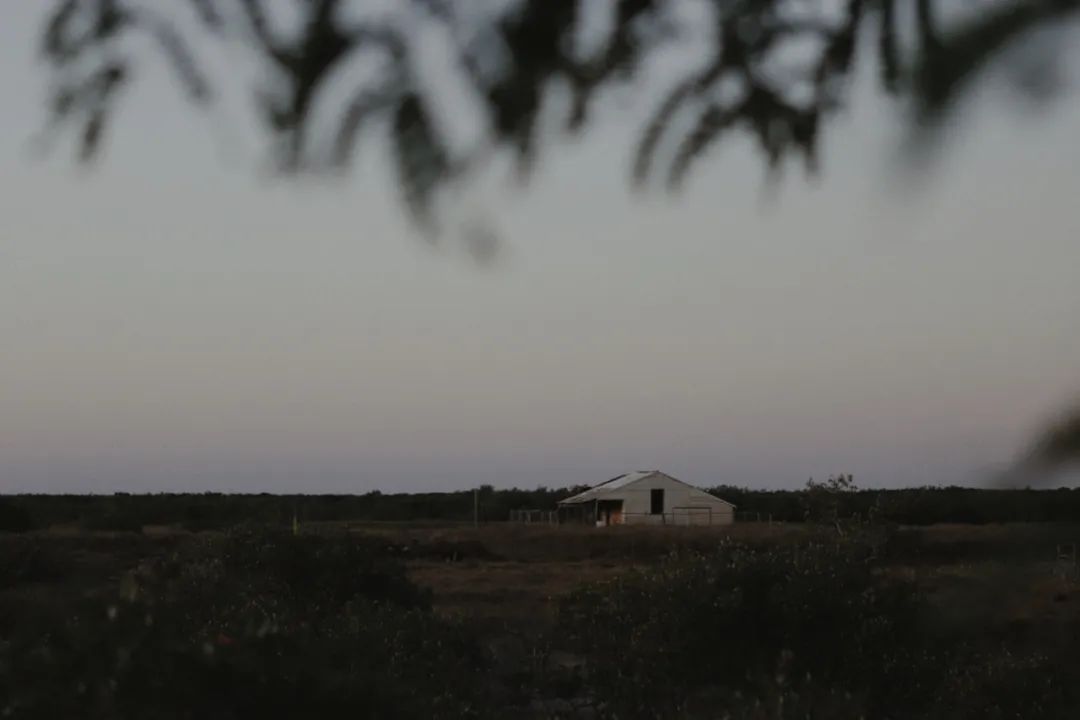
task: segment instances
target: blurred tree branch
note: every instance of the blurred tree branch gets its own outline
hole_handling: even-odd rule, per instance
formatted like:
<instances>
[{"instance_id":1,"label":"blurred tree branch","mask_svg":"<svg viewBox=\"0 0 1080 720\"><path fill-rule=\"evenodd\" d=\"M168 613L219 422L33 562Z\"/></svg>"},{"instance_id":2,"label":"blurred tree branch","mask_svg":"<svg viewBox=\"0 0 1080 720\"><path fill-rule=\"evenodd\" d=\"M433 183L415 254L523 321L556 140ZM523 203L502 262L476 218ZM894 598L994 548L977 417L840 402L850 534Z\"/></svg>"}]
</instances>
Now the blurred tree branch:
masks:
<instances>
[{"instance_id":1,"label":"blurred tree branch","mask_svg":"<svg viewBox=\"0 0 1080 720\"><path fill-rule=\"evenodd\" d=\"M755 139L769 168L777 169L789 154L800 154L811 171L817 167L819 137L824 119L843 104L862 34L874 34L882 87L889 93L911 93L917 123L929 123L948 112L968 85L1015 40L1078 11L1080 0L1007 0L989 5L968 20L943 26L937 9L960 0L843 0L837 10L809 0L695 0L710 25L689 28L670 17L673 6L695 4L655 0L592 0L609 12L610 28L588 52L575 47L584 23L585 0L520 0L510 3L482 3L477 0L400 0L391 12L366 12L378 4L362 0L181 0L167 6L147 0L55 0L42 32L42 51L51 69L51 128L71 125L79 140L78 157L87 162L99 154L112 114L143 60L130 52L130 36L149 36L196 107L215 102L213 74L200 59L206 41L240 43L253 51L266 71L253 93L277 168L284 172L347 166L355 152L357 136L369 125L389 131L404 201L415 219L428 222L438 190L487 153L452 151L439 129L438 106L424 90L413 36L422 24L435 24L452 39L453 55L446 62L466 79L486 121L486 146L511 148L525 178L536 160L539 115L554 84L570 88L571 104L565 126L572 133L586 129L597 92L607 85L635 80L641 67L693 29L711 37L710 57L667 92L643 130L635 155L632 180L643 184L655 173L665 139L675 134L663 171L669 188L678 188L698 160L724 135L740 129ZM312 135L312 116L330 78L361 54L382 60L377 80L360 78L329 139ZM295 11L296 27L282 29L271 11L284 5ZM913 28L899 22L907 5L913 5ZM194 18L183 32L177 17ZM794 46L813 48L794 58ZM774 71L784 62L782 78Z\"/></svg>"},{"instance_id":2,"label":"blurred tree branch","mask_svg":"<svg viewBox=\"0 0 1080 720\"><path fill-rule=\"evenodd\" d=\"M1048 424L1036 438L1023 464L1022 470L1039 476L1080 464L1080 403L1073 410L1064 414L1057 420Z\"/></svg>"}]
</instances>

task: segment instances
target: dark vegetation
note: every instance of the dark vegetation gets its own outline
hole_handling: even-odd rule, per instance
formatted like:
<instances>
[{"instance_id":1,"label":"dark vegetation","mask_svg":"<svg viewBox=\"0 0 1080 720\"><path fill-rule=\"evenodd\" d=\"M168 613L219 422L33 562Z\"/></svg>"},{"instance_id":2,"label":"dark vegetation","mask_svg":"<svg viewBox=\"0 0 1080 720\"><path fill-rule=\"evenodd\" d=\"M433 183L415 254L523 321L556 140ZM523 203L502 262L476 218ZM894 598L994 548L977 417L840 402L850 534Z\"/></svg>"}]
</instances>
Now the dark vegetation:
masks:
<instances>
[{"instance_id":1,"label":"dark vegetation","mask_svg":"<svg viewBox=\"0 0 1080 720\"><path fill-rule=\"evenodd\" d=\"M678 557L658 569L626 577L576 594L566 602L564 619L573 647L590 658L589 687L610 701L612 714L621 717L847 718L976 717L1068 717L1080 707L1074 681L1080 677L1080 653L1073 647L1024 648L984 627L989 636L935 633L922 623L928 605L915 583L888 577L882 564L867 559L865 546L856 541L752 549L728 544L710 553ZM1068 624L1070 636L1075 638L1076 624Z\"/></svg>"},{"instance_id":2,"label":"dark vegetation","mask_svg":"<svg viewBox=\"0 0 1080 720\"><path fill-rule=\"evenodd\" d=\"M939 530L861 524L842 535L826 524L807 523L785 528L750 525L733 528L526 528L506 525L457 529L392 528L326 533L239 529L218 533L148 535L40 532L0 536L0 714L17 718L479 717L710 718L1068 718L1080 707L1080 653L1076 577L1055 574L1054 547L1080 534L1080 525L999 526L991 535L978 528ZM578 567L588 555L595 578L557 596L548 613L533 609L495 619L484 614L481 603L452 614L440 611L441 598L454 574L468 580L509 568ZM461 553L437 559L449 543Z\"/></svg>"},{"instance_id":3,"label":"dark vegetation","mask_svg":"<svg viewBox=\"0 0 1080 720\"><path fill-rule=\"evenodd\" d=\"M59 525L118 532L139 532L145 526L175 526L192 531L229 529L241 525L290 527L294 515L300 523L339 522L473 522L473 490L443 493L335 495L205 494L23 495L0 497L0 532L20 532ZM830 521L889 522L904 525L927 525L941 523L1080 522L1080 489L982 489L958 487L932 487L892 490L861 490L854 488L838 491L815 485L804 489L771 491L722 486L711 491L736 505L740 520L784 522L803 522L809 515L831 514ZM477 491L480 522L506 521L512 509L554 509L557 501L582 488L499 489L484 485Z\"/></svg>"},{"instance_id":4,"label":"dark vegetation","mask_svg":"<svg viewBox=\"0 0 1080 720\"><path fill-rule=\"evenodd\" d=\"M484 679L476 672L475 647L458 626L436 620L430 613L429 595L407 579L402 565L389 557L379 541L239 532L191 541L169 553L149 558L127 574L114 593L84 601L72 600L74 614L38 619L43 625L20 623L8 631L0 657L0 704L6 717L178 717L323 717L346 711L353 717L473 717Z\"/></svg>"},{"instance_id":5,"label":"dark vegetation","mask_svg":"<svg viewBox=\"0 0 1080 720\"><path fill-rule=\"evenodd\" d=\"M0 710L5 716L114 718L298 716L435 717L770 718L880 718L1073 717L1080 706L1080 649L1076 558L1060 555L1080 539L1076 515L1067 515L1076 491L984 491L955 488L859 492L849 476L838 476L800 491L774 492L722 489L721 493L786 523L746 523L732 529L539 527L446 524L470 517L473 493L344 496L200 495L14 496L0 498L0 515L10 532L0 539ZM573 490L499 491L486 487L479 493L485 513L552 503ZM1028 520L1039 517L1074 522L983 526L904 527L905 516L924 520ZM304 520L289 533L294 513Z\"/></svg>"},{"instance_id":6,"label":"dark vegetation","mask_svg":"<svg viewBox=\"0 0 1080 720\"><path fill-rule=\"evenodd\" d=\"M244 48L261 68L249 89L275 167L285 172L326 170L351 164L364 134L380 134L390 146L404 203L424 226L432 227L434 204L443 185L468 177L499 149L511 153L522 176L528 175L543 147L544 109L556 105L567 133L588 128L606 88L634 85L658 56L704 37L699 64L648 100L652 110L633 151L633 177L639 184L660 173L671 188L678 187L692 166L723 138L738 131L752 137L772 170L795 154L812 170L817 166L820 137L827 122L846 102L848 85L859 57L876 64L883 92L910 100L916 126L925 134L1003 56L1025 66L1019 86L1041 100L1057 91L1052 60L1066 45L1037 32L1063 24L1080 10L1077 0L1009 0L970 10L961 0L845 0L833 6L776 0L701 0L702 16L679 18L663 0L615 0L609 4L567 0L539 0L486 4L479 12L473 0L400 0L394 12L380 12L365 0L183 0L166 6L144 0L54 0L42 33L42 51L53 73L49 108L53 127L73 126L82 159L94 158L121 103L148 62L164 60L193 107L213 108L233 67L214 67L203 54L207 43ZM441 33L450 47L440 66L461 84L454 101L474 106L485 137L480 146L457 147L442 123L455 106L433 96L417 40L426 31ZM586 44L587 5L602 6L611 27ZM1041 55L1009 55L1024 40L1050 50ZM132 52L137 37L150 52ZM284 4L295 23L282 23Z\"/></svg>"}]
</instances>

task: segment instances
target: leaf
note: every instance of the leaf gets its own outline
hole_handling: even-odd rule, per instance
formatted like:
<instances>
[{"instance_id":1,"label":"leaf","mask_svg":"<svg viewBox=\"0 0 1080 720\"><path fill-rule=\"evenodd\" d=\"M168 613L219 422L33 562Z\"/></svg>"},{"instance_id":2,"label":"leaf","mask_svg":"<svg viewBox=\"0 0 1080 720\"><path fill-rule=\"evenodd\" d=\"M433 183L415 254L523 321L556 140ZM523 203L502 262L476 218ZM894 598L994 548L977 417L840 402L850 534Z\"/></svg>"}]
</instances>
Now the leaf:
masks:
<instances>
[{"instance_id":1,"label":"leaf","mask_svg":"<svg viewBox=\"0 0 1080 720\"><path fill-rule=\"evenodd\" d=\"M414 218L429 230L433 230L431 213L435 190L449 177L450 165L446 152L436 137L425 109L419 97L414 93L409 93L400 102L396 111L392 128L392 138L398 176L404 200Z\"/></svg>"},{"instance_id":2,"label":"leaf","mask_svg":"<svg viewBox=\"0 0 1080 720\"><path fill-rule=\"evenodd\" d=\"M647 126L638 145L634 164L633 175L633 182L640 186L646 181L651 171L652 162L658 145L674 114L690 95L695 85L695 81L687 80L682 83L673 90L662 104Z\"/></svg>"},{"instance_id":3,"label":"leaf","mask_svg":"<svg viewBox=\"0 0 1080 720\"><path fill-rule=\"evenodd\" d=\"M1008 4L991 9L942 39L937 39L924 49L915 71L915 89L919 120L926 121L939 116L951 108L962 91L1010 44L1037 27L1050 22L1058 23L1080 9L1080 0L1016 0Z\"/></svg>"},{"instance_id":4,"label":"leaf","mask_svg":"<svg viewBox=\"0 0 1080 720\"><path fill-rule=\"evenodd\" d=\"M87 163L95 158L99 148L106 120L106 115L104 107L98 107L91 114L83 126L79 149L79 162Z\"/></svg>"},{"instance_id":5,"label":"leaf","mask_svg":"<svg viewBox=\"0 0 1080 720\"><path fill-rule=\"evenodd\" d=\"M684 139L676 153L670 169L668 181L669 189L676 190L680 188L683 180L693 161L718 139L722 132L731 126L737 116L736 112L724 109L714 104L706 108L700 115L696 126Z\"/></svg>"},{"instance_id":6,"label":"leaf","mask_svg":"<svg viewBox=\"0 0 1080 720\"><path fill-rule=\"evenodd\" d=\"M79 161L85 163L95 159L99 150L108 119L109 105L114 94L127 81L128 73L126 63L114 62L103 68L89 80L78 101L90 106L81 134L79 146Z\"/></svg>"},{"instance_id":7,"label":"leaf","mask_svg":"<svg viewBox=\"0 0 1080 720\"><path fill-rule=\"evenodd\" d=\"M849 72L855 55L857 31L862 18L863 0L848 0L847 18L842 27L832 35L820 65L818 79L819 83L827 82L829 75L839 74L843 75Z\"/></svg>"},{"instance_id":8,"label":"leaf","mask_svg":"<svg viewBox=\"0 0 1080 720\"><path fill-rule=\"evenodd\" d=\"M69 26L79 8L79 0L64 0L49 16L43 36L42 51L51 60L61 62L68 60L72 55L72 50L67 41Z\"/></svg>"},{"instance_id":9,"label":"leaf","mask_svg":"<svg viewBox=\"0 0 1080 720\"><path fill-rule=\"evenodd\" d=\"M384 87L377 90L364 90L349 104L340 123L333 146L331 163L341 168L350 161L358 134L371 118L390 107L397 97L396 91L390 87Z\"/></svg>"},{"instance_id":10,"label":"leaf","mask_svg":"<svg viewBox=\"0 0 1080 720\"><path fill-rule=\"evenodd\" d=\"M1073 463L1080 462L1080 408L1076 408L1061 419L1046 428L1036 441L1031 452L1031 457L1035 464L1050 467L1058 467Z\"/></svg>"},{"instance_id":11,"label":"leaf","mask_svg":"<svg viewBox=\"0 0 1080 720\"><path fill-rule=\"evenodd\" d=\"M895 0L881 0L881 22L879 34L879 53L882 84L886 91L890 93L895 93L899 90L900 82L900 62L895 12Z\"/></svg>"},{"instance_id":12,"label":"leaf","mask_svg":"<svg viewBox=\"0 0 1080 720\"><path fill-rule=\"evenodd\" d=\"M215 4L216 0L190 0L204 25L209 29L215 31L219 31L223 26L223 22L222 17Z\"/></svg>"},{"instance_id":13,"label":"leaf","mask_svg":"<svg viewBox=\"0 0 1080 720\"><path fill-rule=\"evenodd\" d=\"M266 51L272 51L278 46L271 34L261 0L239 0L239 4L245 14L252 33Z\"/></svg>"},{"instance_id":14,"label":"leaf","mask_svg":"<svg viewBox=\"0 0 1080 720\"><path fill-rule=\"evenodd\" d=\"M150 30L172 66L191 100L198 104L204 104L210 101L211 93L208 80L200 70L194 57L188 46L177 32L165 21L149 19L144 21L150 25Z\"/></svg>"}]
</instances>

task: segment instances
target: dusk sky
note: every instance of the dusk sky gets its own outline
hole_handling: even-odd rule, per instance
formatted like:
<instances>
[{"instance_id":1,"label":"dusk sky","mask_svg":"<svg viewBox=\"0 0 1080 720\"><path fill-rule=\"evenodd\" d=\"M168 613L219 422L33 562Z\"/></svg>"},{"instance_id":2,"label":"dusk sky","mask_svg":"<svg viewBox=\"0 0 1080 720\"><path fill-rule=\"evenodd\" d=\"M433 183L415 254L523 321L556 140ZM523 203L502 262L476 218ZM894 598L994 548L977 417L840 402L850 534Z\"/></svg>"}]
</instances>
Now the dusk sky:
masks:
<instances>
[{"instance_id":1,"label":"dusk sky","mask_svg":"<svg viewBox=\"0 0 1080 720\"><path fill-rule=\"evenodd\" d=\"M367 159L346 180L286 181L263 172L263 140L237 111L202 116L183 103L164 69L151 67L122 105L101 162L93 169L76 167L69 133L43 158L30 151L45 122L46 76L35 52L44 2L5 2L0 44L0 491L399 491L595 483L633 469L660 469L694 484L789 488L842 471L868 486L981 483L1015 458L1041 424L1080 395L1080 174L1075 133L1080 124L1080 96L1071 91L1044 113L1016 101L1004 81L990 82L966 107L933 167L914 177L900 173L906 126L899 105L876 94L872 66L861 69L851 107L825 128L822 175L808 181L794 164L770 194L760 158L742 137L722 142L675 197L628 190L629 153L654 98L613 97L583 140L550 137L529 189L515 190L500 166L463 191L453 222L482 218L497 226L504 243L494 263L477 263L450 232L434 247L411 230L376 135L362 147Z\"/></svg>"}]
</instances>

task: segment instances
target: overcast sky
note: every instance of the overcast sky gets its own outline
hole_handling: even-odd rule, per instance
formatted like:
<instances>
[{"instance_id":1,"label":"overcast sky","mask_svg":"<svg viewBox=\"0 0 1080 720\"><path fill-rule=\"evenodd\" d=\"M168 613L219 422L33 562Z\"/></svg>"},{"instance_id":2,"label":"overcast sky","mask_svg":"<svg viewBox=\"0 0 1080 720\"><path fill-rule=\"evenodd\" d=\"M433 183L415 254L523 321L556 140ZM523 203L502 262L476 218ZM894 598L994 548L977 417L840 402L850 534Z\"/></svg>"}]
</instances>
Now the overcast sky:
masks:
<instances>
[{"instance_id":1,"label":"overcast sky","mask_svg":"<svg viewBox=\"0 0 1080 720\"><path fill-rule=\"evenodd\" d=\"M463 198L462 208L497 225L505 243L496 263L478 266L451 236L434 249L410 231L376 143L368 143L371 159L349 181L297 183L270 180L260 170L260 137L192 113L153 68L123 106L102 163L91 172L75 168L68 144L38 160L28 150L43 122L45 76L33 53L43 4L38 0L5 1L0 30L0 491L382 491L593 483L632 469L661 469L693 483L790 488L841 470L868 487L979 482L1018 453L1038 425L1080 394L1080 170L1075 142L1080 103L1074 93L1045 114L1031 113L995 85L980 93L933 172L906 186L895 172L904 130L895 106L860 81L853 106L826 129L823 176L813 182L789 172L772 201L766 202L760 160L745 141L722 142L677 198L639 196L627 191L626 170L640 115L614 104L583 142L551 142L528 193L506 190L505 175L494 171Z\"/></svg>"}]
</instances>

